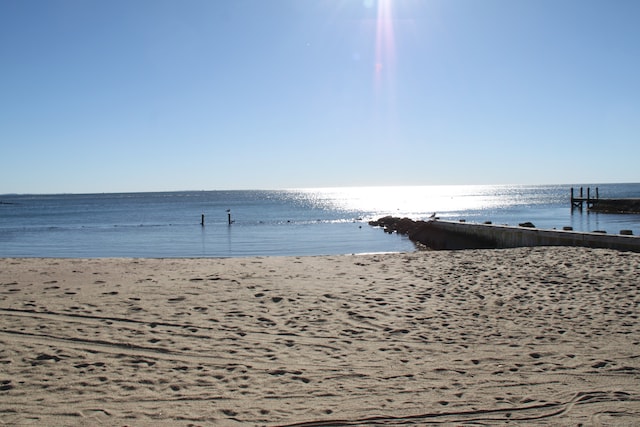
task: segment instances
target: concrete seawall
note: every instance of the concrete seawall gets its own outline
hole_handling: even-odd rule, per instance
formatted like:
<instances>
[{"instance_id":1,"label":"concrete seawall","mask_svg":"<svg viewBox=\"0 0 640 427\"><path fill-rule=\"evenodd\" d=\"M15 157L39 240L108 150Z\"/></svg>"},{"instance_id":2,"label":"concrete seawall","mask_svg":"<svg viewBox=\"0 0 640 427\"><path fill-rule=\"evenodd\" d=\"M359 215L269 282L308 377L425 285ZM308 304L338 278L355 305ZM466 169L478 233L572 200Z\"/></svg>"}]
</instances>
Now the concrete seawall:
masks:
<instances>
[{"instance_id":1,"label":"concrete seawall","mask_svg":"<svg viewBox=\"0 0 640 427\"><path fill-rule=\"evenodd\" d=\"M444 234L445 240L433 241L436 246L446 246L446 235L454 236L472 241L478 241L497 248L524 247L529 246L579 246L597 248L607 248L640 252L640 236L608 235L600 233L591 233L541 229L483 224L460 223L447 221L432 221L427 223L427 230L423 230L428 234L429 228L440 233L435 233L434 237Z\"/></svg>"},{"instance_id":2,"label":"concrete seawall","mask_svg":"<svg viewBox=\"0 0 640 427\"><path fill-rule=\"evenodd\" d=\"M640 236L616 235L588 232L582 232L541 229L534 228L435 220L431 221L415 221L405 218L398 218L386 217L370 224L384 227L387 232L395 232L408 235L411 240L432 249L510 248L515 247L546 246L578 246L596 248L606 248L629 251L640 252Z\"/></svg>"}]
</instances>

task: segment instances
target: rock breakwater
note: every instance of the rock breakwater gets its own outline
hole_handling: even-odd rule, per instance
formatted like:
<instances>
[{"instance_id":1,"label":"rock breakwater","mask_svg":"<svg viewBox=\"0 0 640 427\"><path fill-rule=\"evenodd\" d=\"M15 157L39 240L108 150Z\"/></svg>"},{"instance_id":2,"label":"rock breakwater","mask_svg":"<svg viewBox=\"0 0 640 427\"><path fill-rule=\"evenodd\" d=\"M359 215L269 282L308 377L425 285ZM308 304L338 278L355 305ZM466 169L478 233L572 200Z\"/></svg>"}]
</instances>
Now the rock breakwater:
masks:
<instances>
[{"instance_id":1,"label":"rock breakwater","mask_svg":"<svg viewBox=\"0 0 640 427\"><path fill-rule=\"evenodd\" d=\"M628 213L635 214L640 213L640 199L600 199L589 208L589 211L605 213L619 213L623 214Z\"/></svg>"},{"instance_id":2,"label":"rock breakwater","mask_svg":"<svg viewBox=\"0 0 640 427\"><path fill-rule=\"evenodd\" d=\"M412 242L422 249L444 250L457 249L481 249L498 248L499 246L495 240L453 231L444 230L433 225L438 221L425 221L421 220L415 221L409 218L403 218L387 216L374 221L370 221L368 225L384 228L384 232L391 233L395 232L402 235L406 235Z\"/></svg>"}]
</instances>

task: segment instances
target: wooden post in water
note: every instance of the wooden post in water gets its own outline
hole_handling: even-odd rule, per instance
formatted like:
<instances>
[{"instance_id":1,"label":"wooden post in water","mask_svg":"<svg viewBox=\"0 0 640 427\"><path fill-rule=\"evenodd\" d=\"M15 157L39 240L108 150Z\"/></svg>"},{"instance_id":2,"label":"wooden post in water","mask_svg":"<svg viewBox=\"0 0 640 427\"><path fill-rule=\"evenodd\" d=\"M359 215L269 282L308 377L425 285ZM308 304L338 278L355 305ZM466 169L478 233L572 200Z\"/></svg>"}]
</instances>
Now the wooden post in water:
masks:
<instances>
[{"instance_id":1,"label":"wooden post in water","mask_svg":"<svg viewBox=\"0 0 640 427\"><path fill-rule=\"evenodd\" d=\"M232 224L231 213L230 209L227 209L228 217L228 225L231 225Z\"/></svg>"},{"instance_id":2,"label":"wooden post in water","mask_svg":"<svg viewBox=\"0 0 640 427\"><path fill-rule=\"evenodd\" d=\"M578 208L582 209L583 201L581 197L579 198L575 198L574 193L574 189L572 186L570 190L571 191L570 198L571 209Z\"/></svg>"},{"instance_id":3,"label":"wooden post in water","mask_svg":"<svg viewBox=\"0 0 640 427\"><path fill-rule=\"evenodd\" d=\"M203 213L201 216L201 226L204 226L205 224L205 216Z\"/></svg>"}]
</instances>

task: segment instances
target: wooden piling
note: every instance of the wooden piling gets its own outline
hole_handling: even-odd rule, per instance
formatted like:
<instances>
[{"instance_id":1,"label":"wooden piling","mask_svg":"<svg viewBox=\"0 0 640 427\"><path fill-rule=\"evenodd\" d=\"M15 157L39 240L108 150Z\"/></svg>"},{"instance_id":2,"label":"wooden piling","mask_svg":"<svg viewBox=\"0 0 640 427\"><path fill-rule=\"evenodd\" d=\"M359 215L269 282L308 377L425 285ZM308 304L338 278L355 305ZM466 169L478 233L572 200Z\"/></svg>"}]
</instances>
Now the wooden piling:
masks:
<instances>
[{"instance_id":1,"label":"wooden piling","mask_svg":"<svg viewBox=\"0 0 640 427\"><path fill-rule=\"evenodd\" d=\"M571 187L570 192L570 202L572 210L575 208L582 209L582 187L580 190L580 197L575 198L574 193L574 189L575 188Z\"/></svg>"}]
</instances>

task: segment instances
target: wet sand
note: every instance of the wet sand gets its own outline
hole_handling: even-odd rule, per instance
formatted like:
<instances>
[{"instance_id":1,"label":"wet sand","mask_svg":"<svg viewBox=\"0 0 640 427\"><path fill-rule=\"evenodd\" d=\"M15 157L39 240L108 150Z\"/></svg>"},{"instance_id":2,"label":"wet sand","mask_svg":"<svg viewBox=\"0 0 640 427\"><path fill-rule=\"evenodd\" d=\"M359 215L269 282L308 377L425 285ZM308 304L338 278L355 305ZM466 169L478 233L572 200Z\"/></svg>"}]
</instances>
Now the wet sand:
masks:
<instances>
[{"instance_id":1,"label":"wet sand","mask_svg":"<svg viewBox=\"0 0 640 427\"><path fill-rule=\"evenodd\" d=\"M344 256L215 259L0 259L0 425L182 425L300 425L437 424L452 425L637 425L640 421L640 254L597 249L556 247Z\"/></svg>"}]
</instances>

